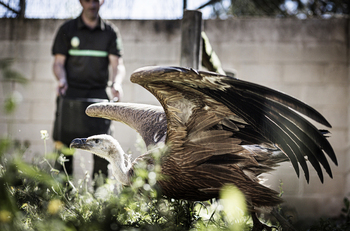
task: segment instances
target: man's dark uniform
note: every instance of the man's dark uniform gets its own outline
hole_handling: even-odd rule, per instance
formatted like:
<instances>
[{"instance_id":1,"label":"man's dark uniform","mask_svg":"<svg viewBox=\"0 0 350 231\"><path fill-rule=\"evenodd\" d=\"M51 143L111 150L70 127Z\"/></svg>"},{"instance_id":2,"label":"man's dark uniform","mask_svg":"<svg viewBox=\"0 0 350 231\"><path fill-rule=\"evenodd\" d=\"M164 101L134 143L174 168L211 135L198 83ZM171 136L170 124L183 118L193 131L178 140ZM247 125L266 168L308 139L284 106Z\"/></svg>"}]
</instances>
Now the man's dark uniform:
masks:
<instances>
[{"instance_id":1,"label":"man's dark uniform","mask_svg":"<svg viewBox=\"0 0 350 231\"><path fill-rule=\"evenodd\" d=\"M120 33L116 27L101 19L97 27L92 29L85 25L80 15L78 18L68 21L61 26L55 38L52 50L52 55L61 54L66 56L65 66L68 88L65 95L57 97L57 106L53 137L55 141L60 141L68 147L73 138L87 137L92 135L108 133L110 121L102 119L92 118L87 117L84 112L86 106L97 99L108 100L106 89L108 83L109 73L108 68L109 62L108 55L111 54L121 57L122 53L122 43ZM94 174L100 171L107 176L107 161L93 154L94 160ZM72 174L72 167L73 161L72 156L66 156L70 161L65 163L69 175Z\"/></svg>"}]
</instances>

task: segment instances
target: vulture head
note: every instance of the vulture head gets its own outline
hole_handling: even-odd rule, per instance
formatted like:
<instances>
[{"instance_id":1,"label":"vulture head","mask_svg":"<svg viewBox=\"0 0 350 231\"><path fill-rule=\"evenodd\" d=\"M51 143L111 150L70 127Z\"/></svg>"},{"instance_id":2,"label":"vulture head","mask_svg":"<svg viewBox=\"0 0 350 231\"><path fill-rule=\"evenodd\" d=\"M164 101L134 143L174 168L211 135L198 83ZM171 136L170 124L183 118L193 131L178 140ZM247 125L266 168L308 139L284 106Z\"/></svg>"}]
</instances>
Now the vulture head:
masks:
<instances>
[{"instance_id":1,"label":"vulture head","mask_svg":"<svg viewBox=\"0 0 350 231\"><path fill-rule=\"evenodd\" d=\"M125 159L125 154L118 141L109 135L102 134L104 135L97 135L86 138L77 138L72 141L69 148L83 149L82 150L88 151L98 156L107 160L112 166L113 174L119 182L125 185L128 185L130 180L128 172L130 168L131 164L129 159Z\"/></svg>"}]
</instances>

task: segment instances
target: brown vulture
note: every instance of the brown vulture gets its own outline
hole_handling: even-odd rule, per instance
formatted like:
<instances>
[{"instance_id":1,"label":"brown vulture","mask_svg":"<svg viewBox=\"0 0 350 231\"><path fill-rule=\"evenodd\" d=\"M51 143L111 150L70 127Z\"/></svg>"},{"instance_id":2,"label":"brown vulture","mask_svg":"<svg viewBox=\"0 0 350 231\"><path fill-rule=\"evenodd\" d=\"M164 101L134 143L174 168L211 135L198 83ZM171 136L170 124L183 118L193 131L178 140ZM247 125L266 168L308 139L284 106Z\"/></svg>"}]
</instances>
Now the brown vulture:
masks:
<instances>
[{"instance_id":1,"label":"brown vulture","mask_svg":"<svg viewBox=\"0 0 350 231\"><path fill-rule=\"evenodd\" d=\"M163 107L126 103L101 103L90 105L85 112L90 116L107 118L125 123L136 130L144 139L146 145L155 145L164 141L169 150L162 158L161 173L168 177L158 182L163 194L170 198L200 201L218 197L221 188L227 184L233 184L245 194L247 204L252 212L261 207L274 207L282 202L278 192L264 186L259 181L258 176L271 170L283 161L290 161L299 178L299 165L309 183L309 172L307 161L314 167L322 183L324 178L321 165L331 178L332 174L326 155L337 165L337 160L334 152L325 135L327 131L318 129L300 114L302 114L327 127L332 127L321 114L306 104L286 94L260 85L215 73L179 67L147 67L136 70L131 76L131 81L140 85L152 93ZM128 185L133 174L133 167L140 159L152 161L151 156L148 152L125 165L124 152L116 140L106 135L97 135L84 139L72 140L71 147L87 150L106 159L111 163L114 175L123 185Z\"/></svg>"}]
</instances>

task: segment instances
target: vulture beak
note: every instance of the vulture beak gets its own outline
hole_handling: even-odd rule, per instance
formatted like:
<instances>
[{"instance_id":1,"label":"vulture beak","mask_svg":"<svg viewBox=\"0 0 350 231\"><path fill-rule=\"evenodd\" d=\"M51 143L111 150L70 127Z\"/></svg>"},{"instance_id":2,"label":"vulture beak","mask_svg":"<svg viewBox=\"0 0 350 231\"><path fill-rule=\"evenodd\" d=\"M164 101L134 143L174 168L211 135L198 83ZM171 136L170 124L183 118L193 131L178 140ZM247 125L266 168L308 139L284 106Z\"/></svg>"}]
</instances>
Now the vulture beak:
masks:
<instances>
[{"instance_id":1,"label":"vulture beak","mask_svg":"<svg viewBox=\"0 0 350 231\"><path fill-rule=\"evenodd\" d=\"M70 148L77 148L84 149L82 148L86 147L87 143L86 144L87 139L85 138L75 138L70 144Z\"/></svg>"}]
</instances>

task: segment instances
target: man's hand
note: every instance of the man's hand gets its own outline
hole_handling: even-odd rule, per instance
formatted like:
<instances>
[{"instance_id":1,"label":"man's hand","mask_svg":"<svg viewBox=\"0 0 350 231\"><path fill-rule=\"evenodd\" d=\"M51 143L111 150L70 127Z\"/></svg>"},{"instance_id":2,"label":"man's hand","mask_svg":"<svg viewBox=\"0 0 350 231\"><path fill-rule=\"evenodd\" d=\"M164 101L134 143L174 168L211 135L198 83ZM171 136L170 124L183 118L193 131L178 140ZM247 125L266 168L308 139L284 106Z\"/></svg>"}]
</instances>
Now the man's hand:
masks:
<instances>
[{"instance_id":1,"label":"man's hand","mask_svg":"<svg viewBox=\"0 0 350 231\"><path fill-rule=\"evenodd\" d=\"M62 96L65 95L66 92L68 88L68 86L67 82L65 78L61 78L58 82L57 93L58 96Z\"/></svg>"},{"instance_id":2,"label":"man's hand","mask_svg":"<svg viewBox=\"0 0 350 231\"><path fill-rule=\"evenodd\" d=\"M110 54L108 57L109 57L109 61L112 68L112 74L111 79L113 82L112 86L111 87L111 92L114 98L113 100L116 101L121 101L123 96L122 82L125 76L125 67L123 63L123 59L122 58L115 55Z\"/></svg>"},{"instance_id":3,"label":"man's hand","mask_svg":"<svg viewBox=\"0 0 350 231\"><path fill-rule=\"evenodd\" d=\"M117 102L121 100L123 96L123 90L121 85L117 83L113 83L111 88L111 92L113 96L113 100Z\"/></svg>"}]
</instances>

